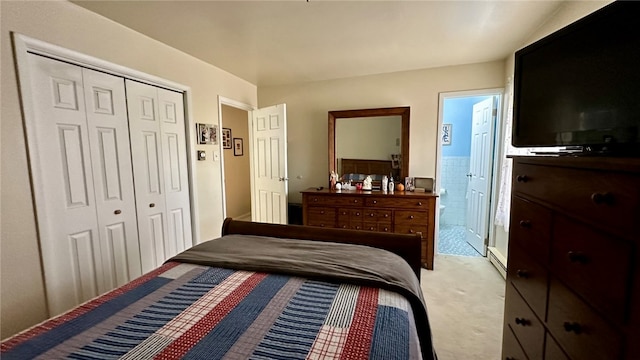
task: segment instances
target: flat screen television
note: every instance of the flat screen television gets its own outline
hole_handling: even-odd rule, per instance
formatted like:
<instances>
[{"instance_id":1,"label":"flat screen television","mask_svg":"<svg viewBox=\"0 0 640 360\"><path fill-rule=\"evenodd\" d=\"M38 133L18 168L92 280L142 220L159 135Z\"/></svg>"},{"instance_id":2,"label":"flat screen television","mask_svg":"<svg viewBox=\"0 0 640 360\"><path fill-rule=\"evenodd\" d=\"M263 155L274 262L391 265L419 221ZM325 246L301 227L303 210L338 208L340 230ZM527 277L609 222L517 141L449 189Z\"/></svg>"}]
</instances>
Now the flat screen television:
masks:
<instances>
[{"instance_id":1,"label":"flat screen television","mask_svg":"<svg viewBox=\"0 0 640 360\"><path fill-rule=\"evenodd\" d=\"M512 142L515 147L566 147L570 149L580 149L586 152L627 155L640 153L640 35L640 1L617 1L517 51L515 55L513 133Z\"/></svg>"}]
</instances>

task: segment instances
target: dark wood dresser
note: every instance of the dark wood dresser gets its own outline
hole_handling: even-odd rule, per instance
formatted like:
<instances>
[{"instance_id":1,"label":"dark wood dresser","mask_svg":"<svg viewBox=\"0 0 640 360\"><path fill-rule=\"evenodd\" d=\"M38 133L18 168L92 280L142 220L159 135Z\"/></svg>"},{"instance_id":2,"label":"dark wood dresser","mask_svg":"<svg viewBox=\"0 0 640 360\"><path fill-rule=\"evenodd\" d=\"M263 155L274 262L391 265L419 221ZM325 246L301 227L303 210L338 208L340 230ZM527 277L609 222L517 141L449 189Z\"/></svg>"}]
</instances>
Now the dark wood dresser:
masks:
<instances>
[{"instance_id":1,"label":"dark wood dresser","mask_svg":"<svg viewBox=\"0 0 640 360\"><path fill-rule=\"evenodd\" d=\"M568 157L514 157L513 190L510 226L503 338L503 359L574 359L640 359L640 158Z\"/></svg>"},{"instance_id":2,"label":"dark wood dresser","mask_svg":"<svg viewBox=\"0 0 640 360\"><path fill-rule=\"evenodd\" d=\"M423 266L433 270L435 211L437 195L430 193L422 193L398 191L391 193L386 193L379 191L337 191L325 189L317 190L312 188L302 192L303 204L303 225L312 226L361 230L412 234L421 233L423 241L421 255Z\"/></svg>"}]
</instances>

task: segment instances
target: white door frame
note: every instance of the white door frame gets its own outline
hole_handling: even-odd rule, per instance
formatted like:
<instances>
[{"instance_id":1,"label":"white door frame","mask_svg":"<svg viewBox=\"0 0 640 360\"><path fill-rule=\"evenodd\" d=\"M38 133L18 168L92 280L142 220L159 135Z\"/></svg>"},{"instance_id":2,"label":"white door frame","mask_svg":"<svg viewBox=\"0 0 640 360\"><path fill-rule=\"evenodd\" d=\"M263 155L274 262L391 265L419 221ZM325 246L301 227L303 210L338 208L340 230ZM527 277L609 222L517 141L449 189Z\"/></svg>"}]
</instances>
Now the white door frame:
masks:
<instances>
[{"instance_id":1,"label":"white door frame","mask_svg":"<svg viewBox=\"0 0 640 360\"><path fill-rule=\"evenodd\" d=\"M190 197L192 236L194 245L200 243L198 206L197 187L195 176L196 151L195 146L197 135L195 131L195 124L191 114L192 104L192 92L190 87L139 71L58 46L17 33L12 33L14 40L19 79L30 79L27 63L28 53L38 54L87 68L134 80L175 91L182 92L185 102L185 131L187 150L187 159ZM22 106L24 118L34 118L33 110L27 106ZM39 188L32 183L32 191L35 201L42 200ZM38 144L30 136L27 140L29 148L38 149ZM36 207L36 216L40 218L45 215L41 207ZM26 92L30 90L27 82L21 86L21 91ZM35 126L31 121L25 121L25 127ZM28 159L37 165L38 159Z\"/></svg>"},{"instance_id":2,"label":"white door frame","mask_svg":"<svg viewBox=\"0 0 640 360\"><path fill-rule=\"evenodd\" d=\"M441 167L442 145L441 129L444 122L443 115L445 99L466 97L483 96L497 96L496 106L497 110L495 129L495 144L493 152L494 159L492 166L493 175L490 189L491 193L490 198L491 203L489 219L494 219L497 205L497 198L498 176L494 175L498 173L500 165L497 160L501 152L503 135L502 132L502 110L504 94L504 88L491 88L485 89L439 93L438 120L437 130L436 167L436 172L435 187L438 193L441 186ZM435 241L434 246L437 252L439 237L439 211L436 211ZM494 231L496 227L489 225L489 238L487 247L494 247L495 240ZM439 209L440 201L440 197L437 197L436 209Z\"/></svg>"},{"instance_id":3,"label":"white door frame","mask_svg":"<svg viewBox=\"0 0 640 360\"><path fill-rule=\"evenodd\" d=\"M222 106L224 105L243 110L248 111L247 122L250 130L251 127L251 111L255 110L257 107L228 98L218 95L218 127L222 132L223 123ZM222 141L219 141L218 147L216 150L220 155L221 180L222 202L222 211L223 219L227 218L226 209L226 188L225 181L226 177L224 163L224 151ZM247 155L251 156L252 133L249 130L249 140L247 145ZM254 197L254 190L252 185L251 187L251 198L252 204ZM251 160L250 165L250 173L253 174L253 163Z\"/></svg>"}]
</instances>

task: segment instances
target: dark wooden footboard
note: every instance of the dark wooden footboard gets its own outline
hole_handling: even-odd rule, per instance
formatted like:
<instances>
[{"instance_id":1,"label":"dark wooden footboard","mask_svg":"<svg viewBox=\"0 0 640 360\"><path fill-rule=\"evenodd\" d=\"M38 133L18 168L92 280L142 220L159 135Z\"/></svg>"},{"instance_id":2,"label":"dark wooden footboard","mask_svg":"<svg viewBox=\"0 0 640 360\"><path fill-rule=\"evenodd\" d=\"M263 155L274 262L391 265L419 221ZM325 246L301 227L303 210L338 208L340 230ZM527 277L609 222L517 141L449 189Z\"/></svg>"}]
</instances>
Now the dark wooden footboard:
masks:
<instances>
[{"instance_id":1,"label":"dark wooden footboard","mask_svg":"<svg viewBox=\"0 0 640 360\"><path fill-rule=\"evenodd\" d=\"M416 235L375 232L305 226L297 225L287 225L260 223L234 220L228 217L223 224L222 235L234 234L266 236L280 238L287 238L320 241L364 245L383 249L395 253L407 261L419 279L421 267L421 235Z\"/></svg>"}]
</instances>

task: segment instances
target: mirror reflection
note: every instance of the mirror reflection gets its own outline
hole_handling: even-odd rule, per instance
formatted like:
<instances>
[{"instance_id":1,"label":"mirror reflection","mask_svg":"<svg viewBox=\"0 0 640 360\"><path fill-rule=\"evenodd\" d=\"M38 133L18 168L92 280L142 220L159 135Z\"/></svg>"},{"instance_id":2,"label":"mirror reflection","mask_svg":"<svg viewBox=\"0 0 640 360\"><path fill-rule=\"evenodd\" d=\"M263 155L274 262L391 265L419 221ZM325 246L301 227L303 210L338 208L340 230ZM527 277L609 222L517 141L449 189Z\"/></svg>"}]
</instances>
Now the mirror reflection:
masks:
<instances>
[{"instance_id":1,"label":"mirror reflection","mask_svg":"<svg viewBox=\"0 0 640 360\"><path fill-rule=\"evenodd\" d=\"M395 180L404 179L408 174L409 124L409 107L388 108L335 111L329 111L329 157L330 171L336 171L345 181L352 180L360 182L369 174L373 179L374 185L380 182L383 176L393 176Z\"/></svg>"}]
</instances>

